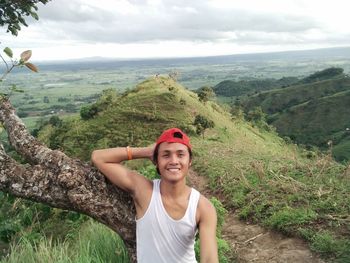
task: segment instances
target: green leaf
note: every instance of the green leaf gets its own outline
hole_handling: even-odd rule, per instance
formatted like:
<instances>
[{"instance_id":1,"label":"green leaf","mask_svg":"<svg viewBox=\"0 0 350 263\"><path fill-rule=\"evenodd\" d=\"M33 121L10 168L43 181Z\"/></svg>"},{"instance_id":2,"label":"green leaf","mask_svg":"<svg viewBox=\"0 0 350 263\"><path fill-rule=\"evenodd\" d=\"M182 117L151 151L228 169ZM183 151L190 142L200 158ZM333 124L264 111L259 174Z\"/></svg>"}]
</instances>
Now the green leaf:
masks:
<instances>
[{"instance_id":1,"label":"green leaf","mask_svg":"<svg viewBox=\"0 0 350 263\"><path fill-rule=\"evenodd\" d=\"M39 17L36 12L30 12L31 16L36 20L39 20Z\"/></svg>"},{"instance_id":2,"label":"green leaf","mask_svg":"<svg viewBox=\"0 0 350 263\"><path fill-rule=\"evenodd\" d=\"M11 49L8 47L7 47L3 50L5 54L11 58L13 57L13 53Z\"/></svg>"},{"instance_id":3,"label":"green leaf","mask_svg":"<svg viewBox=\"0 0 350 263\"><path fill-rule=\"evenodd\" d=\"M26 26L28 26L28 25L24 19L22 18L24 17L19 16L18 18L19 22Z\"/></svg>"}]
</instances>

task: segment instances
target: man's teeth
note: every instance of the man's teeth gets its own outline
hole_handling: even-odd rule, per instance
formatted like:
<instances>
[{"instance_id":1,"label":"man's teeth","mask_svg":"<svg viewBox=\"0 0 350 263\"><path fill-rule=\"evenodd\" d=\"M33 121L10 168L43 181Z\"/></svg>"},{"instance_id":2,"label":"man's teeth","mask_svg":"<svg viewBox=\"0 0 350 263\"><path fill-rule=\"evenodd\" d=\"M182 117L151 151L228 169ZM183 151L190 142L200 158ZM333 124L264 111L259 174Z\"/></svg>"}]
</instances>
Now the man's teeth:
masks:
<instances>
[{"instance_id":1,"label":"man's teeth","mask_svg":"<svg viewBox=\"0 0 350 263\"><path fill-rule=\"evenodd\" d=\"M179 168L172 168L168 169L168 170L172 172L179 171Z\"/></svg>"}]
</instances>

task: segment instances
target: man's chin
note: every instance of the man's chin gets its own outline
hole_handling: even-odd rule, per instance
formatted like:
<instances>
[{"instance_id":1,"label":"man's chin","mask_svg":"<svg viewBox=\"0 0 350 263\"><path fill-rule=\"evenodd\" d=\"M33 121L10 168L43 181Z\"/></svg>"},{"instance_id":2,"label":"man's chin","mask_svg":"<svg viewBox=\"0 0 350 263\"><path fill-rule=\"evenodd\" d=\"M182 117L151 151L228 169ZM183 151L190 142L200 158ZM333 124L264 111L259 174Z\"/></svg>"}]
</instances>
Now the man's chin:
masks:
<instances>
[{"instance_id":1,"label":"man's chin","mask_svg":"<svg viewBox=\"0 0 350 263\"><path fill-rule=\"evenodd\" d=\"M177 181L181 180L185 177L180 171L175 173L173 172L168 172L167 170L167 172L163 174L165 175L160 177L170 181Z\"/></svg>"}]
</instances>

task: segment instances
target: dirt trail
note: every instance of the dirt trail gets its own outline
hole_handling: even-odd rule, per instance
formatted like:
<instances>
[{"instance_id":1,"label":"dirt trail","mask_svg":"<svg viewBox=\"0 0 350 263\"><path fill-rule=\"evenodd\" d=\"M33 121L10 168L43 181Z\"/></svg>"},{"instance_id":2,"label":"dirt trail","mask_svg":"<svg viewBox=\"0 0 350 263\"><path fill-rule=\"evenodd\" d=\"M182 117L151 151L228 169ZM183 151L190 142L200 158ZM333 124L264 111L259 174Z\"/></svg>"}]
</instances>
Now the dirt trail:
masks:
<instances>
[{"instance_id":1,"label":"dirt trail","mask_svg":"<svg viewBox=\"0 0 350 263\"><path fill-rule=\"evenodd\" d=\"M276 233L265 229L257 225L249 224L243 222L238 219L236 215L229 213L226 217L225 223L223 229L223 238L230 243L237 256L237 261L240 263L254 262L255 263L323 263L325 262L309 250L308 246L302 239L287 237L279 233ZM191 170L188 178L191 185L207 197L213 196L207 185L207 179Z\"/></svg>"}]
</instances>

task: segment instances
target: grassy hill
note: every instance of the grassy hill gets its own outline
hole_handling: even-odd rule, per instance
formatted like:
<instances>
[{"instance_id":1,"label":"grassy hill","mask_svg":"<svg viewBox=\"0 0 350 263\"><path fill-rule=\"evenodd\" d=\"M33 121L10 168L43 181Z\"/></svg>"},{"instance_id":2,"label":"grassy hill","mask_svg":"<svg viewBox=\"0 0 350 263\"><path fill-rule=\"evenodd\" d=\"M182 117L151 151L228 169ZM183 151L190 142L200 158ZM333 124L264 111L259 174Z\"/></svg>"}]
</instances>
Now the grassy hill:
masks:
<instances>
[{"instance_id":1,"label":"grassy hill","mask_svg":"<svg viewBox=\"0 0 350 263\"><path fill-rule=\"evenodd\" d=\"M280 133L297 138L299 142L306 144L327 145L328 141L332 140L334 145L339 145L350 141L350 132L345 129L350 128L350 121L349 117L350 113L350 90L339 92L332 95L323 97L289 108L281 113L271 117L277 119L271 123L277 127ZM349 159L350 151L349 147L346 156L337 154L338 152L336 147L335 152L337 159L342 160Z\"/></svg>"},{"instance_id":2,"label":"grassy hill","mask_svg":"<svg viewBox=\"0 0 350 263\"><path fill-rule=\"evenodd\" d=\"M225 80L215 85L213 89L218 96L230 97L234 97L246 95L251 93L255 93L276 88L280 88L289 86L298 82L300 80L295 77L284 77L278 80L274 79L264 79L242 80L238 81L232 80Z\"/></svg>"},{"instance_id":3,"label":"grassy hill","mask_svg":"<svg viewBox=\"0 0 350 263\"><path fill-rule=\"evenodd\" d=\"M193 168L202 175L209 177L210 187L221 197L230 213L237 212L242 219L258 223L285 233L302 237L309 242L311 248L325 256L345 263L350 259L349 220L350 209L349 205L350 201L349 191L350 187L349 172L344 165L333 162L330 156L323 156L299 148L293 144L288 144L274 133L263 130L247 122L237 120L233 121L229 113L213 102L200 103L197 95L168 78L161 77L149 79L137 85L135 89L119 95L114 93L105 94L95 103L99 111L96 115L84 121L78 117L68 119L60 123L43 127L39 133L39 138L50 145L63 150L70 155L88 160L92 149L128 145L147 145L153 142L165 128L176 126L188 132L191 137L194 148L194 159ZM204 137L195 135L195 128L192 124L197 113L215 122L215 127L207 131ZM348 83L348 79L341 79L342 83ZM143 163L138 165L151 165Z\"/></svg>"},{"instance_id":4,"label":"grassy hill","mask_svg":"<svg viewBox=\"0 0 350 263\"><path fill-rule=\"evenodd\" d=\"M335 94L339 92L345 91L350 89L350 78L346 77L340 77L342 78L335 79L325 80L308 84L304 84L294 85L286 88L280 89L275 89L259 93L249 97L242 105L247 109L251 109L255 107L260 106L265 113L272 114L281 112L291 107L327 96Z\"/></svg>"},{"instance_id":5,"label":"grassy hill","mask_svg":"<svg viewBox=\"0 0 350 263\"><path fill-rule=\"evenodd\" d=\"M310 84L301 84L282 89L277 89L259 93L246 99L243 103L244 108L248 111L258 106L262 108L264 112L268 113L268 122L275 126L280 134L288 136L295 140L299 143L319 146L323 148L328 147L327 142L331 140L334 146L333 153L337 160L341 161L350 159L349 136L346 130L350 125L349 117L350 111L349 105L350 99L350 77L339 76L334 78L320 81L313 82Z\"/></svg>"},{"instance_id":6,"label":"grassy hill","mask_svg":"<svg viewBox=\"0 0 350 263\"><path fill-rule=\"evenodd\" d=\"M315 82L319 82L323 80L328 80L336 78L340 78L344 77L344 70L340 68L331 67L314 73L301 79L294 77L283 77L279 79L270 78L262 79L248 79L236 81L237 80L225 80L215 85L213 89L218 96L229 97L235 97L247 95L256 94L263 91L288 87L293 85L294 86L300 84L310 84Z\"/></svg>"},{"instance_id":7,"label":"grassy hill","mask_svg":"<svg viewBox=\"0 0 350 263\"><path fill-rule=\"evenodd\" d=\"M40 131L39 138L53 148L63 148L68 154L79 157L86 160L89 159L91 151L97 148L102 148L118 146L124 146L130 144L137 146L151 144L164 129L175 126L180 128L191 134L195 134L195 130L192 124L196 115L207 111L207 106L213 110L207 114L207 118L214 121L221 118L226 114L221 108L209 102L205 105L199 102L196 94L185 89L177 83L168 78L159 77L146 80L138 85L133 89L119 95L112 91L107 94L101 96L96 105L98 109L98 114L88 120L84 120L74 117L68 119L56 126L48 125Z\"/></svg>"}]
</instances>

